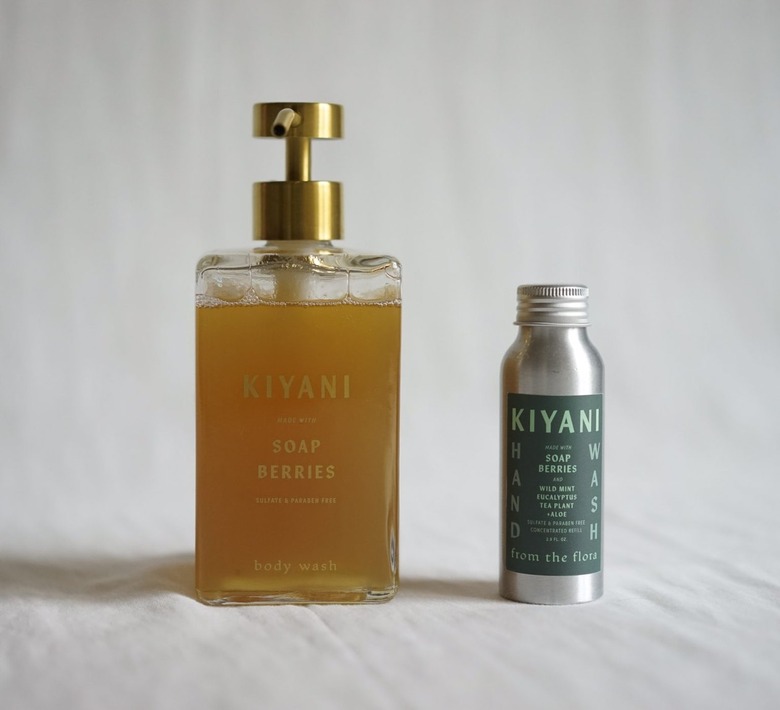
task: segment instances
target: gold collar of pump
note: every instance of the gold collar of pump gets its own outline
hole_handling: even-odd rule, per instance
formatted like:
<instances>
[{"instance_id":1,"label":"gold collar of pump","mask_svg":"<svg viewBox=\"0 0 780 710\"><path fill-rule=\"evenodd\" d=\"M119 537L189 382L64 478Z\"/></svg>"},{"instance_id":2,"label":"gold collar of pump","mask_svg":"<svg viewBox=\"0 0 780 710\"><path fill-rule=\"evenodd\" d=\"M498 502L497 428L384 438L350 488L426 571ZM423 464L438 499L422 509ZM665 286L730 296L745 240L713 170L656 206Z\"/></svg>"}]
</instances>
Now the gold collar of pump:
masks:
<instances>
[{"instance_id":1,"label":"gold collar of pump","mask_svg":"<svg viewBox=\"0 0 780 710\"><path fill-rule=\"evenodd\" d=\"M340 239L342 235L341 184L335 181L311 181L311 138L326 139L341 138L343 134L343 106L327 103L290 103L263 103L254 105L253 136L258 137L275 137L286 141L286 181L255 183L253 187L253 204L254 214L253 237L258 240L329 240Z\"/></svg>"}]
</instances>

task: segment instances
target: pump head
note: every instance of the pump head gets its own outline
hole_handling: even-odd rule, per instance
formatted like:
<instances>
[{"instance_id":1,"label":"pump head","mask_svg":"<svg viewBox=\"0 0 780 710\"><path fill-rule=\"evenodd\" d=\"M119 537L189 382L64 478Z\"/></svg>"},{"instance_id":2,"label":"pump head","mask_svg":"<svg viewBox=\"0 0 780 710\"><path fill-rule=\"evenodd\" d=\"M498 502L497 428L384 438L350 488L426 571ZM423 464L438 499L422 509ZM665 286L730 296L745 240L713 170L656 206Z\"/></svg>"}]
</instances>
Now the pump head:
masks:
<instances>
[{"instance_id":1,"label":"pump head","mask_svg":"<svg viewBox=\"0 0 780 710\"><path fill-rule=\"evenodd\" d=\"M311 181L311 138L341 138L343 133L342 107L334 103L258 103L254 107L254 136L283 138L286 142L286 181L254 183L254 238L261 240L327 240L340 239L342 235L341 210L341 184L335 181Z\"/></svg>"}]
</instances>

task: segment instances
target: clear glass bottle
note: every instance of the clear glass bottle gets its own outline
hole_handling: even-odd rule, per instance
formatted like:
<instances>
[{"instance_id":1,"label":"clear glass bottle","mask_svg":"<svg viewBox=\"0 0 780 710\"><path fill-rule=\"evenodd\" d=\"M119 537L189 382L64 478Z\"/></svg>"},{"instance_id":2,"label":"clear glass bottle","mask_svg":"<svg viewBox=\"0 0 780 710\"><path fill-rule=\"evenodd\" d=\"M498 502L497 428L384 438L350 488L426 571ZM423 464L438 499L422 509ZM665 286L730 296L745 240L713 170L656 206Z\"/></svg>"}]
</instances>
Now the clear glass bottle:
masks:
<instances>
[{"instance_id":1,"label":"clear glass bottle","mask_svg":"<svg viewBox=\"0 0 780 710\"><path fill-rule=\"evenodd\" d=\"M588 338L587 287L576 285L527 285L518 287L517 338L507 351L502 364L501 428L502 432L500 593L511 600L544 604L565 604L592 601L603 594L603 408L604 374L601 357Z\"/></svg>"},{"instance_id":2,"label":"clear glass bottle","mask_svg":"<svg viewBox=\"0 0 780 710\"><path fill-rule=\"evenodd\" d=\"M342 109L334 104L283 103L255 105L255 136L278 136L287 140L287 181L255 184L255 238L263 241L253 248L209 253L198 262L196 287L197 411L197 490L196 585L199 598L209 604L296 603L355 603L392 599L398 587L398 413L400 346L400 264L391 256L362 254L336 246L341 234L340 184L310 181L310 138L341 138Z\"/></svg>"}]
</instances>

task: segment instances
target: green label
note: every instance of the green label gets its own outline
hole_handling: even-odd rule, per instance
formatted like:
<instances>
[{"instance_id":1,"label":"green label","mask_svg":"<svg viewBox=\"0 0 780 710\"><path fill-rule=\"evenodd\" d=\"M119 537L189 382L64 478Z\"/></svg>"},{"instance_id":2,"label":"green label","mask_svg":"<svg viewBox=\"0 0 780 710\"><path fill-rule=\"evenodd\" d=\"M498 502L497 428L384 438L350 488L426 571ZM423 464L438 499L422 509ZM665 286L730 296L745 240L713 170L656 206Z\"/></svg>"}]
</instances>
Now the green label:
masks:
<instances>
[{"instance_id":1,"label":"green label","mask_svg":"<svg viewBox=\"0 0 780 710\"><path fill-rule=\"evenodd\" d=\"M519 573L541 575L578 575L599 572L602 567L602 463L603 395L552 396L509 394L506 405L506 504L505 517L506 569Z\"/></svg>"}]
</instances>

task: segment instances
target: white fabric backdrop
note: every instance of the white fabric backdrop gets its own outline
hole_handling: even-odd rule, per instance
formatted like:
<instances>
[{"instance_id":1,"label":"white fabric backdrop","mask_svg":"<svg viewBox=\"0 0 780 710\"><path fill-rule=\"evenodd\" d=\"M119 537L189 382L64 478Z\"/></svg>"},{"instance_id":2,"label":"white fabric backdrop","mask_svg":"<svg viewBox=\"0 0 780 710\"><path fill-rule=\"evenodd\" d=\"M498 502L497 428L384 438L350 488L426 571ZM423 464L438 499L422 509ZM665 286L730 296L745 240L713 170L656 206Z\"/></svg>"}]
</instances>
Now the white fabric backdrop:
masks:
<instances>
[{"instance_id":1,"label":"white fabric backdrop","mask_svg":"<svg viewBox=\"0 0 780 710\"><path fill-rule=\"evenodd\" d=\"M541 2L484 0L156 2L5 0L0 7L0 370L3 374L0 440L0 705L10 708L499 707L776 707L780 701L780 562L777 534L780 314L778 226L780 222L780 3L752 1ZM398 255L405 267L401 549L403 588L395 602L379 607L209 609L192 599L193 506L193 267L200 252L249 242L252 181L281 177L282 147L250 138L251 105L261 100L326 100L346 105L346 140L316 145L314 175L344 182L348 244ZM581 281L591 286L592 336L607 363L607 595L596 604L558 609L514 604L496 598L498 527L498 366L513 335L514 289L520 282Z\"/></svg>"}]
</instances>

